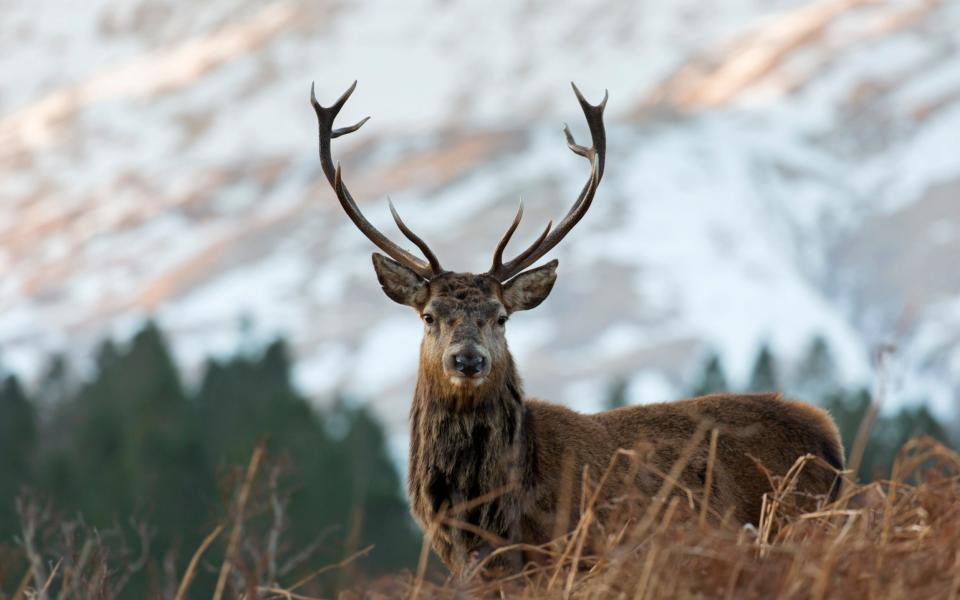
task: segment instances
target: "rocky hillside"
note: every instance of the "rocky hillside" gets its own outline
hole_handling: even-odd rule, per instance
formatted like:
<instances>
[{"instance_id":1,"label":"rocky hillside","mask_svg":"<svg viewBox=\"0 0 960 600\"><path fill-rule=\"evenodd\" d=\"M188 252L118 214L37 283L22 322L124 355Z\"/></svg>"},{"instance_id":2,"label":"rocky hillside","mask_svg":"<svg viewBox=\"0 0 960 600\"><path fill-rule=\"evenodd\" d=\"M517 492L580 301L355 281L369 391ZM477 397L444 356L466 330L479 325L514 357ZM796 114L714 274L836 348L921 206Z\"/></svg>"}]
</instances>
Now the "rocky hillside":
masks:
<instances>
[{"instance_id":1,"label":"rocky hillside","mask_svg":"<svg viewBox=\"0 0 960 600\"><path fill-rule=\"evenodd\" d=\"M780 356L798 358L814 334L823 333L838 352L846 379L869 382L873 348L895 342L892 402L928 397L944 413L960 398L960 189L960 2L926 0L761 0L579 3L565 7L538 1L469 3L357 1L283 2L142 0L119 3L5 3L0 37L0 359L8 368L36 374L48 353L65 349L82 363L104 334L123 338L149 314L163 321L185 366L199 366L206 355L231 353L245 339L289 335L300 357L298 380L318 398L339 387L368 397L394 427L403 422L416 365L418 319L382 296L368 262L372 247L343 216L319 169L309 85L315 79L320 100L328 104L356 78L361 84L342 116L345 124L372 114L363 131L334 142L348 184L373 222L391 232L386 195L453 269L484 270L521 194L527 208L517 245L567 210L587 175L586 164L567 150L559 126L566 120L581 138L586 130L567 82L573 78L594 102L609 88L607 172L591 213L554 254L561 262L559 283L545 305L510 321L510 338L530 393L591 410L611 378L628 375L633 402L673 398L710 348L720 351L734 377L744 378L759 344L768 341Z\"/></svg>"}]
</instances>

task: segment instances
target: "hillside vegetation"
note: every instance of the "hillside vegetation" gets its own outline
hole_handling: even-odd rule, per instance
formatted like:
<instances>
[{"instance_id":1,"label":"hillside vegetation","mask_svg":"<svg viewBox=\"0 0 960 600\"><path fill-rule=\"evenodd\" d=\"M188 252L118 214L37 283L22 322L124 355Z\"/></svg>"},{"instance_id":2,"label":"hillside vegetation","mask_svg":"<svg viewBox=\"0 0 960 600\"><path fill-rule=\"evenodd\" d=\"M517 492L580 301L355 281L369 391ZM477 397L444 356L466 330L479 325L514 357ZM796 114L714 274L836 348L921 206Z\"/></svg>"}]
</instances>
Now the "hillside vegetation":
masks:
<instances>
[{"instance_id":1,"label":"hillside vegetation","mask_svg":"<svg viewBox=\"0 0 960 600\"><path fill-rule=\"evenodd\" d=\"M960 585L960 456L949 447L949 433L921 406L875 415L876 403L865 389L845 389L834 379L830 349L818 340L789 377L769 350L760 348L746 389L762 390L813 382L793 394L830 408L842 431L848 456L854 457L841 498L805 515L795 510L792 483L806 459L784 478L773 477L762 523L745 529L719 515L708 500L674 485L671 473L661 473L665 487L656 498L621 498L613 506L593 506L592 496L604 475L588 473L581 521L571 533L541 548L524 548L531 561L522 573L493 573L480 561L456 579L432 558L408 515L401 482L379 423L360 406L341 397L314 407L291 385L291 364L283 341L263 345L245 341L232 358L209 362L199 378L189 385L171 359L163 333L149 323L126 344L103 343L91 373L80 373L61 359L53 360L39 386L26 388L10 375L0 391L0 598L289 598L449 596L487 593L518 597L912 597L950 597ZM709 356L687 392L694 394L730 390L720 359ZM625 403L625 384L613 382L607 397L609 408ZM596 514L614 515L601 526ZM617 460L635 460L626 451Z\"/></svg>"},{"instance_id":2,"label":"hillside vegetation","mask_svg":"<svg viewBox=\"0 0 960 600\"><path fill-rule=\"evenodd\" d=\"M139 528L141 548L131 551L123 543L123 532L108 537L78 521L58 520L34 503L20 502L23 532L19 545L0 559L14 585L5 597L112 598L140 597L175 598L209 597L222 598L447 598L480 597L545 598L957 598L960 593L960 455L929 439L916 439L902 448L890 479L866 485L849 485L839 499L807 514L795 511L792 484L808 459L800 459L788 475L771 479L775 490L766 498L760 526L737 527L709 508L709 500L675 487L667 473L661 493L652 499L623 498L611 506L596 506L592 500L596 486L587 486L582 499L583 516L572 532L544 546L522 548L533 560L519 573L496 572L486 568L491 557L517 548L504 545L457 577L448 576L431 562L425 543L416 569L372 579L364 574L363 565L375 548L368 546L290 577L284 565L300 566L310 558L306 549L281 545L285 504L262 448L257 448L236 487L226 516L194 550L188 564L176 569L169 560L147 577L150 586L130 596L128 583L148 567L147 527ZM599 510L613 516L603 526L595 519ZM197 577L210 579L201 594Z\"/></svg>"}]
</instances>

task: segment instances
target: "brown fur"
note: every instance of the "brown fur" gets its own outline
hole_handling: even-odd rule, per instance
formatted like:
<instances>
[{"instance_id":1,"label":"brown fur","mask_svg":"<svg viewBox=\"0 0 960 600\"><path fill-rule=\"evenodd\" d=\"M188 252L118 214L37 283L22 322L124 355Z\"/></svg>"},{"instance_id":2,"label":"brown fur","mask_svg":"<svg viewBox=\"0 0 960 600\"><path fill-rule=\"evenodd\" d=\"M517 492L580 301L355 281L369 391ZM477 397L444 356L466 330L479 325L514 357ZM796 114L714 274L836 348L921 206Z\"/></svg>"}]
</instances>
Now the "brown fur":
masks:
<instances>
[{"instance_id":1,"label":"brown fur","mask_svg":"<svg viewBox=\"0 0 960 600\"><path fill-rule=\"evenodd\" d=\"M694 434L702 434L680 476L679 486L702 498L706 472L710 429L719 430L716 460L712 471L711 506L743 523L758 523L763 493L772 491L768 474L782 477L803 454L813 454L832 468L814 465L801 471L797 491L811 496L836 493L836 470L842 468L843 456L837 427L824 411L771 394L715 395L669 403L628 407L593 415L583 415L563 407L536 400L527 400L497 317L540 304L554 283L556 262L522 274L503 285L488 275L445 273L427 282L404 273L403 267L382 257L374 259L378 275L390 298L414 307L426 320L411 416L412 429L409 468L409 493L414 517L428 531L439 513L488 494L488 500L447 516L468 526L444 525L435 529L431 544L439 556L453 571L462 567L472 554L489 551L491 536L507 542L544 543L577 521L581 475L585 471L596 482L620 449L636 450L645 467L631 471L629 460L619 460L608 481L622 484L605 486L601 501L631 490L652 498ZM467 344L482 348L490 360L489 372L479 385L456 384L447 365L447 349Z\"/></svg>"}]
</instances>

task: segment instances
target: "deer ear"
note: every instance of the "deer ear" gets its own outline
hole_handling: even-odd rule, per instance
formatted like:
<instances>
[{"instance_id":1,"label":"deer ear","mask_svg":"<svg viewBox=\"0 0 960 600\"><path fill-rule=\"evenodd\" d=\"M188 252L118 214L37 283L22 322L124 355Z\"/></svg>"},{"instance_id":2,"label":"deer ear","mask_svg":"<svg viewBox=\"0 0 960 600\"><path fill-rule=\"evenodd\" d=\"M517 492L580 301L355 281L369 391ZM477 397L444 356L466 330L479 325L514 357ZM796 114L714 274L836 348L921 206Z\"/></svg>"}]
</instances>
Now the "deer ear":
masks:
<instances>
[{"instance_id":1,"label":"deer ear","mask_svg":"<svg viewBox=\"0 0 960 600\"><path fill-rule=\"evenodd\" d=\"M505 307L509 312L532 309L540 304L549 294L556 280L556 269L559 261L553 260L545 265L519 274L504 285L503 290L503 296Z\"/></svg>"},{"instance_id":2,"label":"deer ear","mask_svg":"<svg viewBox=\"0 0 960 600\"><path fill-rule=\"evenodd\" d=\"M410 269L391 259L378 253L373 253L372 257L374 268L381 286L388 297L398 303L413 307L418 310L422 308L426 302L428 294L428 286L426 281L419 275Z\"/></svg>"}]
</instances>

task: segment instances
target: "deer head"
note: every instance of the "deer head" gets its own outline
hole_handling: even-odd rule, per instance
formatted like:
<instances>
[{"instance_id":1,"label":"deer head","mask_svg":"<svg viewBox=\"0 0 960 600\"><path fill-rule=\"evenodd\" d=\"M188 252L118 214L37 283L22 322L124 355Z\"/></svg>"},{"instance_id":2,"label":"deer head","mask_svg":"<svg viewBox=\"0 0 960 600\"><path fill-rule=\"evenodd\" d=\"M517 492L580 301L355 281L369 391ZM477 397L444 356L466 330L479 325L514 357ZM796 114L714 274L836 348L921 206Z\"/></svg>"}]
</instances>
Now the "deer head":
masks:
<instances>
[{"instance_id":1,"label":"deer head","mask_svg":"<svg viewBox=\"0 0 960 600\"><path fill-rule=\"evenodd\" d=\"M578 145L565 124L564 131L569 149L591 162L590 175L576 201L555 229L550 222L536 240L514 258L504 262L503 254L522 217L522 202L515 218L497 245L490 270L482 274L456 273L445 270L427 244L406 226L391 202L389 206L398 228L422 253L425 259L420 259L391 241L364 217L343 181L339 162L334 166L330 151L332 139L358 130L370 117L348 127L332 129L335 118L356 87L355 83L330 107L321 107L311 86L311 102L318 118L320 163L345 212L362 233L388 256L373 253L373 265L379 281L388 297L417 311L424 324L424 337L421 346L421 373L463 392L501 384L513 368L505 336L505 324L512 313L537 307L550 293L556 278L557 260L526 270L561 241L584 216L591 204L603 173L605 150L605 134L602 117L608 96L598 105L590 105L574 84L573 89L588 122L593 144L588 147Z\"/></svg>"}]
</instances>

